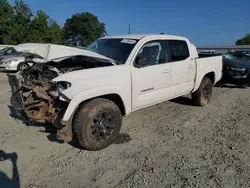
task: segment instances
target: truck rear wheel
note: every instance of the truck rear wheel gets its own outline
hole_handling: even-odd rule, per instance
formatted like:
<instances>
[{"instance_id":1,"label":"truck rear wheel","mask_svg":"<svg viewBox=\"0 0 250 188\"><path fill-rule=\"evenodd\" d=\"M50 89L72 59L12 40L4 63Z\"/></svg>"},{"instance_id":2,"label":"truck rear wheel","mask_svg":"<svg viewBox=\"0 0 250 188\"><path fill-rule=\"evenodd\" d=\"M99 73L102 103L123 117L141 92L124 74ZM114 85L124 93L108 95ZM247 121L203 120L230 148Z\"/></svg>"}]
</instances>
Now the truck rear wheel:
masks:
<instances>
[{"instance_id":1,"label":"truck rear wheel","mask_svg":"<svg viewBox=\"0 0 250 188\"><path fill-rule=\"evenodd\" d=\"M208 104L210 100L212 93L212 86L213 88L212 82L208 77L204 77L197 91L193 93L192 94L192 99L195 105L202 106L204 106Z\"/></svg>"},{"instance_id":2,"label":"truck rear wheel","mask_svg":"<svg viewBox=\"0 0 250 188\"><path fill-rule=\"evenodd\" d=\"M81 106L76 113L73 122L73 130L76 137L80 145L85 149L94 151L103 149L107 147L113 143L116 137L119 133L121 128L122 122L122 116L120 110L117 105L113 102L109 100L102 98L97 98L89 101Z\"/></svg>"}]
</instances>

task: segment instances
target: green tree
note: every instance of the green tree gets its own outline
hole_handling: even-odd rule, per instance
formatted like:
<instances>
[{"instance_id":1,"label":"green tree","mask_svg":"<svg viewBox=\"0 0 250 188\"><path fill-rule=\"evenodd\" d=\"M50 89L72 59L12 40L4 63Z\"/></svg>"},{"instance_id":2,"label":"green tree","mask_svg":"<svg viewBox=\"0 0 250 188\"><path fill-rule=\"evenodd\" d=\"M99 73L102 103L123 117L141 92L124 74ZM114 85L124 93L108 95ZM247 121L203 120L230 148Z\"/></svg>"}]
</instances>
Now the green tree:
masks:
<instances>
[{"instance_id":1,"label":"green tree","mask_svg":"<svg viewBox=\"0 0 250 188\"><path fill-rule=\"evenodd\" d=\"M35 17L31 20L29 25L28 34L25 39L26 43L27 42L41 43L46 42L47 37L48 25L48 18L49 18L46 14L46 13L40 10L41 11L37 11L37 13Z\"/></svg>"},{"instance_id":2,"label":"green tree","mask_svg":"<svg viewBox=\"0 0 250 188\"><path fill-rule=\"evenodd\" d=\"M247 34L247 35L240 39L235 42L236 45L250 45L250 34Z\"/></svg>"},{"instance_id":3,"label":"green tree","mask_svg":"<svg viewBox=\"0 0 250 188\"><path fill-rule=\"evenodd\" d=\"M14 11L14 28L13 38L14 38L16 43L22 43L28 34L29 30L29 26L31 19L33 15L28 5L26 4L21 0L15 0L15 6L13 7Z\"/></svg>"},{"instance_id":4,"label":"green tree","mask_svg":"<svg viewBox=\"0 0 250 188\"><path fill-rule=\"evenodd\" d=\"M9 4L7 0L0 0L0 24L1 22L0 30L0 43L7 44L15 44L15 40L13 37L14 20L13 7Z\"/></svg>"},{"instance_id":5,"label":"green tree","mask_svg":"<svg viewBox=\"0 0 250 188\"><path fill-rule=\"evenodd\" d=\"M89 12L85 12L85 13L78 14L80 13L74 14L73 14L71 18L67 19L64 25L64 35L66 39L72 43L80 43L84 46L88 45L89 44L98 38L102 36L107 33L106 31L105 24L101 22L99 22L98 17Z\"/></svg>"},{"instance_id":6,"label":"green tree","mask_svg":"<svg viewBox=\"0 0 250 188\"><path fill-rule=\"evenodd\" d=\"M61 44L63 43L62 34L62 30L61 28L54 20L50 19L48 15L46 15L46 13L40 10L41 11L38 11L34 19L31 20L29 28L29 33L26 39L26 43L27 42L48 43Z\"/></svg>"},{"instance_id":7,"label":"green tree","mask_svg":"<svg viewBox=\"0 0 250 188\"><path fill-rule=\"evenodd\" d=\"M63 33L62 29L54 20L50 19L49 18L48 26L47 37L46 41L49 43L58 44L62 44L64 43L63 38Z\"/></svg>"}]
</instances>

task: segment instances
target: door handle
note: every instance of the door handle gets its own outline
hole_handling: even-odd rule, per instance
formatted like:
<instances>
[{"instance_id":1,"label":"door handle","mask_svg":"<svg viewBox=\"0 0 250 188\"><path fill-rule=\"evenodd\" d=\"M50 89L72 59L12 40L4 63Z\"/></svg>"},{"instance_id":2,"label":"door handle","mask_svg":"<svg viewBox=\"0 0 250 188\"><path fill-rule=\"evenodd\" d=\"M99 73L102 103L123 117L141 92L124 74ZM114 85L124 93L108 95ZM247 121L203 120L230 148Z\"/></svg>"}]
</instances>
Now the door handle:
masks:
<instances>
[{"instance_id":1,"label":"door handle","mask_svg":"<svg viewBox=\"0 0 250 188\"><path fill-rule=\"evenodd\" d=\"M188 69L192 69L193 67L193 65L191 63L189 66L188 64Z\"/></svg>"},{"instance_id":2,"label":"door handle","mask_svg":"<svg viewBox=\"0 0 250 188\"><path fill-rule=\"evenodd\" d=\"M164 69L162 72L163 74L170 73L170 69Z\"/></svg>"}]
</instances>

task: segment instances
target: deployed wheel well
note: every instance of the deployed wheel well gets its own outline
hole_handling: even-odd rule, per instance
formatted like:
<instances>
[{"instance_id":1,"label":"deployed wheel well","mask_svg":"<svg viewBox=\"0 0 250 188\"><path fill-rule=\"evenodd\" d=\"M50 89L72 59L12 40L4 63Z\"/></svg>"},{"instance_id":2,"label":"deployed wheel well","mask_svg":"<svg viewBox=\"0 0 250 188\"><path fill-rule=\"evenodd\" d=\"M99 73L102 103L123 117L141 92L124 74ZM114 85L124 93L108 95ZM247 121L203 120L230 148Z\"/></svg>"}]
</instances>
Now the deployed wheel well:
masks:
<instances>
[{"instance_id":1,"label":"deployed wheel well","mask_svg":"<svg viewBox=\"0 0 250 188\"><path fill-rule=\"evenodd\" d=\"M212 82L213 85L215 82L215 73L213 72L209 72L211 73L207 73L204 77L205 77L209 78Z\"/></svg>"}]
</instances>

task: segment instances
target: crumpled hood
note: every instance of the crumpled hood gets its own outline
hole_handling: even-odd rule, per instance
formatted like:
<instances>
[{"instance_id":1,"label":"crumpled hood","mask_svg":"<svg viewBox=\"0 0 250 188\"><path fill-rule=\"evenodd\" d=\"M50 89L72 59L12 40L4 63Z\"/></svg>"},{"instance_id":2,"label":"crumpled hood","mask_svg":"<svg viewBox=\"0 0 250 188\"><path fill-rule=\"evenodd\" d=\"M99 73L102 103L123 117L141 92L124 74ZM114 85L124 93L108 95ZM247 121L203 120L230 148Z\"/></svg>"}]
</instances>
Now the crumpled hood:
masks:
<instances>
[{"instance_id":1,"label":"crumpled hood","mask_svg":"<svg viewBox=\"0 0 250 188\"><path fill-rule=\"evenodd\" d=\"M83 56L95 58L100 60L104 60L112 62L114 62L114 60L100 54L82 49L60 45L51 44L35 43L24 43L26 44L21 44L16 46L15 49L20 52L28 53L36 55L37 57L36 59L32 59L37 63L45 63L51 61L61 61L61 60L75 56Z\"/></svg>"}]
</instances>

